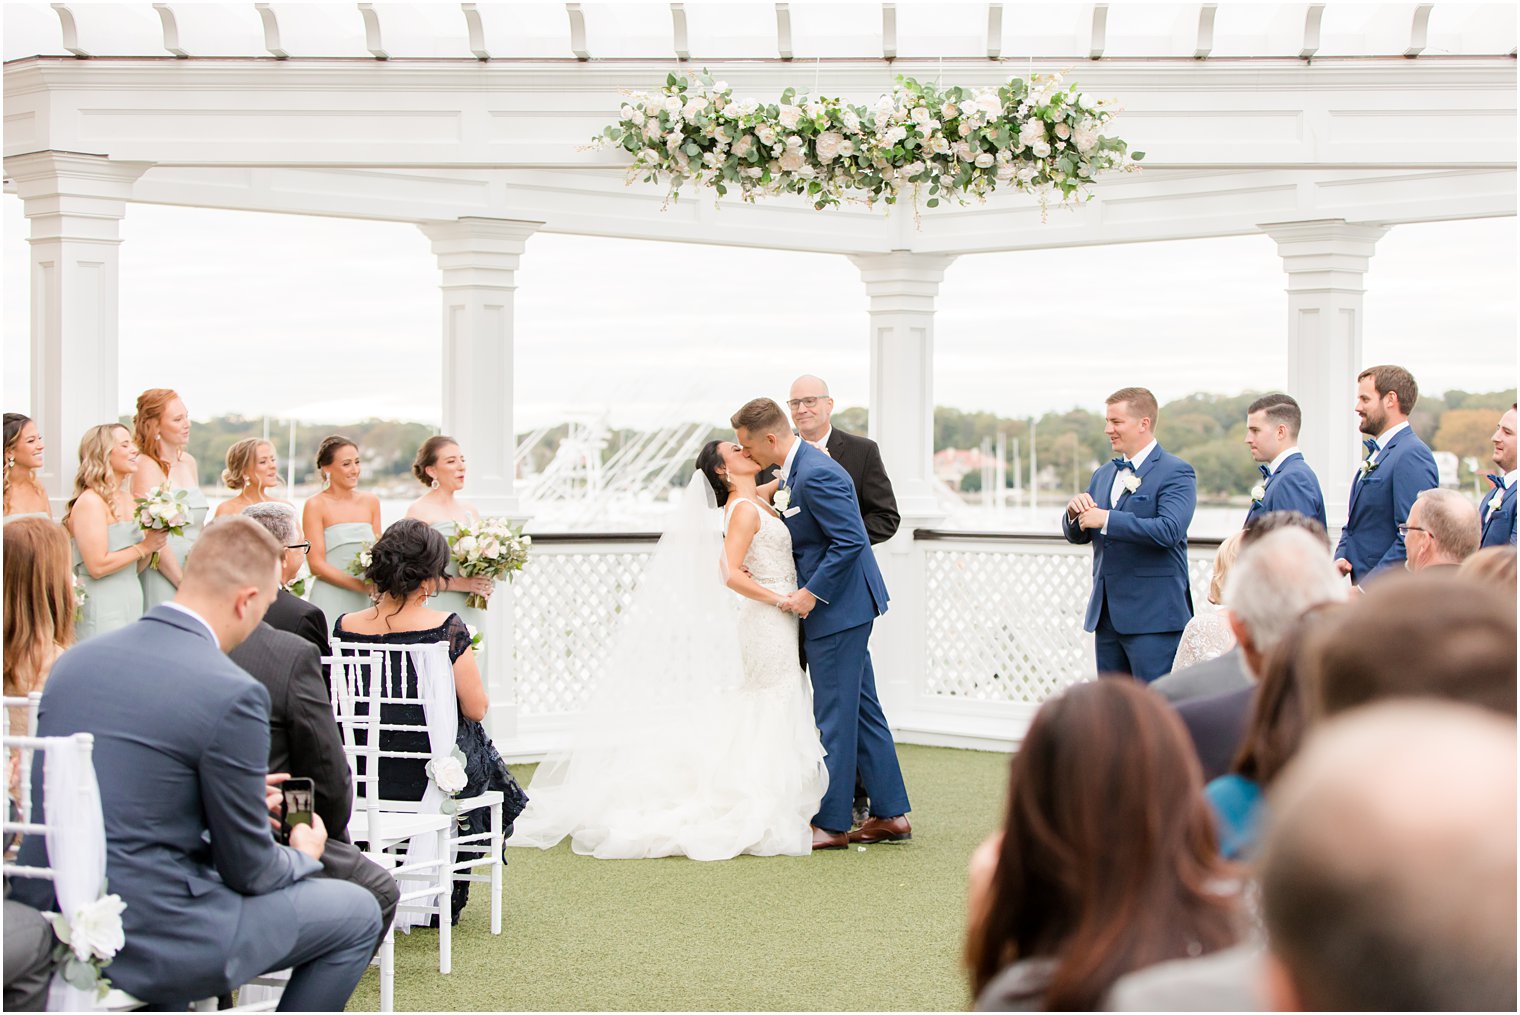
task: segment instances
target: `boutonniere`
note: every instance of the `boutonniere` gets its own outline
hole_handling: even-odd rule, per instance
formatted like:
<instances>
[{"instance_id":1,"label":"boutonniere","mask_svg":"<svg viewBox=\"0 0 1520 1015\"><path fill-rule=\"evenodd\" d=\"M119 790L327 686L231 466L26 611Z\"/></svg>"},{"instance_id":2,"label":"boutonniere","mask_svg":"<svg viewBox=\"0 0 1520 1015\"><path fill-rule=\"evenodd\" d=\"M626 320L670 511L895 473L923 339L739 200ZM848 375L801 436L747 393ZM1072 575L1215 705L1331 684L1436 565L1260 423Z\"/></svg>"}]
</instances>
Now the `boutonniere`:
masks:
<instances>
[{"instance_id":1,"label":"boutonniere","mask_svg":"<svg viewBox=\"0 0 1520 1015\"><path fill-rule=\"evenodd\" d=\"M1374 451L1360 463L1360 470L1362 477L1365 477L1377 468L1379 455L1380 451Z\"/></svg>"},{"instance_id":2,"label":"boutonniere","mask_svg":"<svg viewBox=\"0 0 1520 1015\"><path fill-rule=\"evenodd\" d=\"M1260 504L1263 502L1265 493L1265 484L1259 483L1251 488L1250 495L1253 504Z\"/></svg>"},{"instance_id":3,"label":"boutonniere","mask_svg":"<svg viewBox=\"0 0 1520 1015\"><path fill-rule=\"evenodd\" d=\"M1501 489L1496 489L1488 503L1488 508L1490 512L1497 511L1502 505L1505 490Z\"/></svg>"},{"instance_id":4,"label":"boutonniere","mask_svg":"<svg viewBox=\"0 0 1520 1015\"><path fill-rule=\"evenodd\" d=\"M1135 472L1127 472L1123 477L1121 481L1123 487L1126 492L1132 494L1138 490L1142 484L1141 478Z\"/></svg>"},{"instance_id":5,"label":"boutonniere","mask_svg":"<svg viewBox=\"0 0 1520 1015\"><path fill-rule=\"evenodd\" d=\"M790 502L790 490L783 485L777 491L773 498L773 507L779 513L784 512L788 509Z\"/></svg>"}]
</instances>

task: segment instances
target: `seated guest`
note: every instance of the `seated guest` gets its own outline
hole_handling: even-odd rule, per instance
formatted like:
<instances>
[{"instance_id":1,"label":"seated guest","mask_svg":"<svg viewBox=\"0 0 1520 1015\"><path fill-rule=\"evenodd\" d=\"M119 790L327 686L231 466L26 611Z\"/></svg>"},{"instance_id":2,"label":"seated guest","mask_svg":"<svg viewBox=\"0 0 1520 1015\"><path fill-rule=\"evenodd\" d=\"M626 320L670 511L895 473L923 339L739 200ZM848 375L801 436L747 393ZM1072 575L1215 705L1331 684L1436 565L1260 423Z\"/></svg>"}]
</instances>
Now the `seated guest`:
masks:
<instances>
[{"instance_id":1,"label":"seated guest","mask_svg":"<svg viewBox=\"0 0 1520 1015\"><path fill-rule=\"evenodd\" d=\"M1222 541L1216 553L1207 599L1213 608L1198 611L1185 627L1172 667L1173 673L1219 657L1235 646L1235 638L1221 610L1223 589L1230 569L1240 550L1243 534L1237 531Z\"/></svg>"},{"instance_id":2,"label":"seated guest","mask_svg":"<svg viewBox=\"0 0 1520 1015\"><path fill-rule=\"evenodd\" d=\"M3 968L3 989L4 1011L38 1012L46 1010L49 988L55 966L53 952L57 943L50 924L38 910L9 898L9 886L7 882L3 910L4 945Z\"/></svg>"},{"instance_id":3,"label":"seated guest","mask_svg":"<svg viewBox=\"0 0 1520 1015\"><path fill-rule=\"evenodd\" d=\"M1277 776L1296 753L1307 726L1307 712L1299 674L1301 656L1309 632L1342 606L1328 603L1310 608L1282 637L1267 658L1261 682L1255 690L1243 740L1226 774L1207 783L1204 793L1215 813L1223 857L1230 859L1242 859L1254 849L1263 808L1263 797Z\"/></svg>"},{"instance_id":4,"label":"seated guest","mask_svg":"<svg viewBox=\"0 0 1520 1015\"><path fill-rule=\"evenodd\" d=\"M1238 888L1218 853L1198 769L1181 728L1164 703L1131 681L1103 680L1075 685L1042 706L1012 762L1004 830L983 846L971 888L967 953L977 1010L1096 1010L1113 982L1127 972L1170 959L1210 953L1236 943L1240 932Z\"/></svg>"},{"instance_id":5,"label":"seated guest","mask_svg":"<svg viewBox=\"0 0 1520 1015\"><path fill-rule=\"evenodd\" d=\"M453 672L458 712L457 744L464 755L468 783L461 796L468 797L490 789L506 793L503 817L506 835L526 800L482 726L489 704L466 625L457 614L432 610L426 605L431 595L448 585L449 546L442 533L418 519L404 519L389 526L372 548L372 563L364 578L376 589L377 603L364 611L339 615L334 625L333 639L345 643L389 645L446 644ZM425 759L380 759L379 792L384 799L421 800L428 783ZM427 752L430 746L425 732L382 733L382 746L387 750ZM382 722L421 725L424 713L420 705L383 705ZM459 833L465 837L487 831L488 811L476 808L466 813ZM468 897L469 881L455 881L452 913L456 923ZM404 659L411 693L415 693L416 674L410 655ZM392 657L394 665L401 666L399 654Z\"/></svg>"},{"instance_id":6,"label":"seated guest","mask_svg":"<svg viewBox=\"0 0 1520 1015\"><path fill-rule=\"evenodd\" d=\"M1460 575L1495 584L1512 592L1516 591L1517 579L1517 555L1516 546L1512 544L1482 548L1466 560L1459 568Z\"/></svg>"},{"instance_id":7,"label":"seated guest","mask_svg":"<svg viewBox=\"0 0 1520 1015\"><path fill-rule=\"evenodd\" d=\"M1513 718L1516 713L1516 598L1490 586L1479 586L1461 574L1405 575L1390 575L1371 588L1331 623L1316 631L1306 653L1305 686L1311 689L1311 710L1326 717L1372 702L1401 697L1444 698L1484 707Z\"/></svg>"},{"instance_id":8,"label":"seated guest","mask_svg":"<svg viewBox=\"0 0 1520 1015\"><path fill-rule=\"evenodd\" d=\"M1317 604L1344 601L1348 589L1331 562L1323 544L1302 530L1291 526L1268 534L1244 549L1232 572L1225 592L1230 618L1252 686L1183 702L1176 707L1195 745L1207 780L1224 775L1241 744L1255 691L1254 681L1264 672L1267 656L1303 613Z\"/></svg>"},{"instance_id":9,"label":"seated guest","mask_svg":"<svg viewBox=\"0 0 1520 1015\"><path fill-rule=\"evenodd\" d=\"M1270 951L1265 979L1269 1010L1336 1011L1514 1011L1516 1007L1516 728L1513 720L1459 704L1394 702L1357 709L1318 728L1274 789L1261 862L1261 898Z\"/></svg>"},{"instance_id":10,"label":"seated guest","mask_svg":"<svg viewBox=\"0 0 1520 1015\"><path fill-rule=\"evenodd\" d=\"M1477 511L1468 499L1453 491L1434 488L1420 492L1411 508L1406 523L1399 527L1405 541L1406 556L1405 567L1411 571L1455 567L1477 550L1479 543L1479 528Z\"/></svg>"},{"instance_id":11,"label":"seated guest","mask_svg":"<svg viewBox=\"0 0 1520 1015\"><path fill-rule=\"evenodd\" d=\"M303 637L317 648L320 656L325 658L332 654L324 616L321 610L288 590L288 586L302 570L310 544L305 541L293 507L283 502L266 502L248 506L242 513L265 527L284 548L282 560L281 586L263 621L272 627Z\"/></svg>"},{"instance_id":12,"label":"seated guest","mask_svg":"<svg viewBox=\"0 0 1520 1015\"><path fill-rule=\"evenodd\" d=\"M24 697L42 689L55 659L74 641L75 607L69 543L65 529L43 516L12 520L3 530L4 562L3 686L5 696ZM10 729L13 735L26 735L27 709L18 707L10 711Z\"/></svg>"},{"instance_id":13,"label":"seated guest","mask_svg":"<svg viewBox=\"0 0 1520 1015\"><path fill-rule=\"evenodd\" d=\"M38 735L92 734L106 836L109 890L123 898L125 943L108 968L113 984L149 1004L183 1008L192 1000L224 995L263 972L292 968L280 1010L341 1011L368 963L381 925L375 898L356 885L318 877L327 836L320 815L292 830L290 847L274 842L266 799L269 692L224 655L257 626L276 588L280 547L261 526L235 517L208 527L190 553L175 598L126 627L71 648L56 662L42 698ZM41 909L53 907L50 883L15 878L16 898ZM23 840L19 862L32 865L46 862L45 840L35 834ZM41 770L33 769L33 800L42 799Z\"/></svg>"},{"instance_id":14,"label":"seated guest","mask_svg":"<svg viewBox=\"0 0 1520 1015\"><path fill-rule=\"evenodd\" d=\"M353 882L373 894L383 916L379 944L394 915L400 895L396 879L385 869L366 858L350 841L347 830L354 796L350 771L331 706L324 671L316 648L299 636L273 628L267 622L257 625L245 640L228 653L231 660L264 685L269 694L270 749L268 771L312 779L314 792L314 809L329 832L322 858L322 876Z\"/></svg>"}]
</instances>

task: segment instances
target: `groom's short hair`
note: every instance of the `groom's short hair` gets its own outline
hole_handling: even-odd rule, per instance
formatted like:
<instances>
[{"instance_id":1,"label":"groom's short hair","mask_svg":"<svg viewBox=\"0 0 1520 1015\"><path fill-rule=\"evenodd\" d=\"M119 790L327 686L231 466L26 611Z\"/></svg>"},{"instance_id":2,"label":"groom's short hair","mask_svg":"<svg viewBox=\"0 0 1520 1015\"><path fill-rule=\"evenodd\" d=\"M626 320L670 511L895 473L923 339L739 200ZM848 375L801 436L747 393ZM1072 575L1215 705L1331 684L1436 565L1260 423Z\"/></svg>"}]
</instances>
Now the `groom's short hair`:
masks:
<instances>
[{"instance_id":1,"label":"groom's short hair","mask_svg":"<svg viewBox=\"0 0 1520 1015\"><path fill-rule=\"evenodd\" d=\"M730 423L737 430L745 430L752 434L780 433L787 429L787 418L778 404L770 398L757 398L748 402L731 417Z\"/></svg>"},{"instance_id":2,"label":"groom's short hair","mask_svg":"<svg viewBox=\"0 0 1520 1015\"><path fill-rule=\"evenodd\" d=\"M1111 405L1124 402L1137 417L1149 418L1154 429L1158 419L1159 406L1152 392L1142 387L1124 387L1115 392L1105 400L1105 405Z\"/></svg>"}]
</instances>

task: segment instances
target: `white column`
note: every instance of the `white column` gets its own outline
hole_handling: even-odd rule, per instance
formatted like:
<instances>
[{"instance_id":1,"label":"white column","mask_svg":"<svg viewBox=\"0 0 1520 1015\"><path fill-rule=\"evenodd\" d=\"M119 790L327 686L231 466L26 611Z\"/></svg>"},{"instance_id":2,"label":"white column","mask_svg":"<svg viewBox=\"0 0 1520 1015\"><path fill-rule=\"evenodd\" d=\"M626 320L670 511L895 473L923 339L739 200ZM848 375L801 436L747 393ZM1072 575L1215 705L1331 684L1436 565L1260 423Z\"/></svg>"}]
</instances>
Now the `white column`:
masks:
<instances>
[{"instance_id":1,"label":"white column","mask_svg":"<svg viewBox=\"0 0 1520 1015\"><path fill-rule=\"evenodd\" d=\"M1353 409L1357 375L1364 366L1362 348L1364 278L1377 241L1388 227L1336 219L1266 224L1259 227L1276 242L1288 276L1288 393L1298 400L1304 413L1299 446L1322 483L1332 534L1343 525L1352 477L1359 461L1359 439Z\"/></svg>"},{"instance_id":2,"label":"white column","mask_svg":"<svg viewBox=\"0 0 1520 1015\"><path fill-rule=\"evenodd\" d=\"M46 151L5 158L5 175L13 182L30 225L31 294L31 413L49 445L41 478L57 516L71 494L79 441L87 427L118 419L119 264L120 226L134 182L150 164L112 162L105 157Z\"/></svg>"},{"instance_id":3,"label":"white column","mask_svg":"<svg viewBox=\"0 0 1520 1015\"><path fill-rule=\"evenodd\" d=\"M914 552L913 529L935 525L944 518L933 484L933 333L935 302L945 271L955 256L894 251L886 254L852 255L869 295L871 387L869 410L869 434L878 444L903 518L897 536L876 549L891 598L890 612L876 625L872 654L879 692L889 720L897 727L907 720L922 683L925 659L925 591L920 556Z\"/></svg>"},{"instance_id":4,"label":"white column","mask_svg":"<svg viewBox=\"0 0 1520 1015\"><path fill-rule=\"evenodd\" d=\"M470 463L466 495L484 514L522 518L515 490L515 466L513 337L516 273L526 241L543 223L481 218L464 218L454 221L421 223L442 271L443 397L443 432L459 441ZM493 738L505 744L515 733L517 716L514 663L514 600L510 584L499 585L487 615L485 639L486 688L492 702L487 727Z\"/></svg>"}]
</instances>

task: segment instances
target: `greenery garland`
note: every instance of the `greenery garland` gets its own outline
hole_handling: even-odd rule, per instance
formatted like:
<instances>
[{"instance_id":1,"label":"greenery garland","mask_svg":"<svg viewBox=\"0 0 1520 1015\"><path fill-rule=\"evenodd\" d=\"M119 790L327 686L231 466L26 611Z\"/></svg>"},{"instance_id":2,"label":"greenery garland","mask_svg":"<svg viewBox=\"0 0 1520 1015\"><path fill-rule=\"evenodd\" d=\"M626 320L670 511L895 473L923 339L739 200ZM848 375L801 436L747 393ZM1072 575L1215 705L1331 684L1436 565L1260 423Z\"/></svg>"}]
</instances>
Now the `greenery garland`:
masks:
<instances>
[{"instance_id":1,"label":"greenery garland","mask_svg":"<svg viewBox=\"0 0 1520 1015\"><path fill-rule=\"evenodd\" d=\"M670 73L659 93L626 92L618 121L593 140L592 147L618 147L633 156L628 179L669 184L668 199L675 199L688 181L713 188L720 198L736 188L745 200L784 194L805 196L818 210L851 201L894 204L908 188L916 207L925 190L929 208L948 198L964 204L973 196L981 200L1000 187L1035 193L1044 205L1055 195L1062 204L1091 199L1090 186L1099 174L1114 170L1136 170L1144 152L1129 152L1126 141L1101 132L1120 110L1062 83L1062 74L1032 74L1028 81L1015 77L996 88L944 87L900 77L894 89L869 107L787 89L775 105L735 99L729 85L704 71L698 74Z\"/></svg>"}]
</instances>

